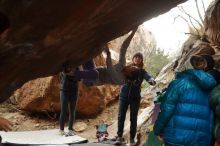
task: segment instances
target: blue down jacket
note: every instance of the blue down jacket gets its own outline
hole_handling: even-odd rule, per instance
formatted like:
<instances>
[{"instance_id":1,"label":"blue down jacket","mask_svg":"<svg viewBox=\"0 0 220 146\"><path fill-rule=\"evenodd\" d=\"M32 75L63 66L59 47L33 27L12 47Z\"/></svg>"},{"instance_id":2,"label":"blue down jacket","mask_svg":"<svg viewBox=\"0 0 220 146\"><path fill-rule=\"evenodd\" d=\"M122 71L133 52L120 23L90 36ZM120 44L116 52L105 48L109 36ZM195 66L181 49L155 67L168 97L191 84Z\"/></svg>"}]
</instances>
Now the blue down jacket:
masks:
<instances>
[{"instance_id":1,"label":"blue down jacket","mask_svg":"<svg viewBox=\"0 0 220 146\"><path fill-rule=\"evenodd\" d=\"M215 79L209 74L201 70L189 69L177 74L176 79L170 83L162 100L161 105L161 111L156 122L155 121L154 130L155 135L162 135L165 143L173 145L182 146L209 146L211 141L214 121L213 116L213 112L209 105L208 93L216 84Z\"/></svg>"}]
</instances>

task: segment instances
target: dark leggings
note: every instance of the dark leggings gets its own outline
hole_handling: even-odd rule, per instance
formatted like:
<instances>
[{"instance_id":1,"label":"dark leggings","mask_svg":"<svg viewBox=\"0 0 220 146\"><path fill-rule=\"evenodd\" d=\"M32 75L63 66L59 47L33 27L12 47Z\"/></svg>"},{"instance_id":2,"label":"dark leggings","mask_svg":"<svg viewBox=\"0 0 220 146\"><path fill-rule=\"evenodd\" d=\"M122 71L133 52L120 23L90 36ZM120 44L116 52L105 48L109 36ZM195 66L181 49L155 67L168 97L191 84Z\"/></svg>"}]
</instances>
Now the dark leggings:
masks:
<instances>
[{"instance_id":1,"label":"dark leggings","mask_svg":"<svg viewBox=\"0 0 220 146\"><path fill-rule=\"evenodd\" d=\"M130 139L134 139L136 134L137 123L137 119L140 102L140 99L136 99L138 100L119 100L119 104L118 121L118 129L117 133L119 137L122 137L123 136L124 124L126 116L126 114L129 104L130 106L130 123L131 121L130 126Z\"/></svg>"},{"instance_id":2,"label":"dark leggings","mask_svg":"<svg viewBox=\"0 0 220 146\"><path fill-rule=\"evenodd\" d=\"M60 95L61 107L60 120L59 118L60 126L60 130L64 130L65 121L66 115L67 117L67 112L68 106L69 104L69 121L68 128L69 130L73 130L73 123L75 119L75 115L77 99L78 95L78 90L76 89L75 91L71 93L72 92L68 92L61 90Z\"/></svg>"}]
</instances>

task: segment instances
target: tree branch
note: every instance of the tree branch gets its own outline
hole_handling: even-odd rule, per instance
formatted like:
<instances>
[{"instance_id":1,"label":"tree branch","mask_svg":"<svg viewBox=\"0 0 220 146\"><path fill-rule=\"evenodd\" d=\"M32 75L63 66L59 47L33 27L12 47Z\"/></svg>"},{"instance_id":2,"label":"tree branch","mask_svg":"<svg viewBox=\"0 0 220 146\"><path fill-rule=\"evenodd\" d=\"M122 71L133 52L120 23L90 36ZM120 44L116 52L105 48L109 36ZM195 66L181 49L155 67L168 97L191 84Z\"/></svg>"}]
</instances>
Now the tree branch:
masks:
<instances>
[{"instance_id":1,"label":"tree branch","mask_svg":"<svg viewBox=\"0 0 220 146\"><path fill-rule=\"evenodd\" d=\"M197 12L199 16L201 23L202 21L203 27L204 25L204 21L202 17L199 9L198 0L195 0L195 1Z\"/></svg>"},{"instance_id":2,"label":"tree branch","mask_svg":"<svg viewBox=\"0 0 220 146\"><path fill-rule=\"evenodd\" d=\"M182 6L178 6L179 10L190 18L191 18L196 22L197 22L200 27L203 28L203 25L197 20L185 11Z\"/></svg>"},{"instance_id":3,"label":"tree branch","mask_svg":"<svg viewBox=\"0 0 220 146\"><path fill-rule=\"evenodd\" d=\"M191 29L191 27L187 19L180 15L176 16L174 19L174 23L176 20L176 19L180 17L181 18L187 23L189 29Z\"/></svg>"},{"instance_id":4,"label":"tree branch","mask_svg":"<svg viewBox=\"0 0 220 146\"><path fill-rule=\"evenodd\" d=\"M198 37L199 37L201 36L193 33L184 33L187 35L192 35Z\"/></svg>"},{"instance_id":5,"label":"tree branch","mask_svg":"<svg viewBox=\"0 0 220 146\"><path fill-rule=\"evenodd\" d=\"M202 4L204 13L204 15L206 11L205 8L204 1L202 0Z\"/></svg>"},{"instance_id":6,"label":"tree branch","mask_svg":"<svg viewBox=\"0 0 220 146\"><path fill-rule=\"evenodd\" d=\"M199 36L200 34L198 30L194 25L191 18L190 17L189 15L189 19L193 27L196 31ZM203 28L202 26L201 28Z\"/></svg>"}]
</instances>

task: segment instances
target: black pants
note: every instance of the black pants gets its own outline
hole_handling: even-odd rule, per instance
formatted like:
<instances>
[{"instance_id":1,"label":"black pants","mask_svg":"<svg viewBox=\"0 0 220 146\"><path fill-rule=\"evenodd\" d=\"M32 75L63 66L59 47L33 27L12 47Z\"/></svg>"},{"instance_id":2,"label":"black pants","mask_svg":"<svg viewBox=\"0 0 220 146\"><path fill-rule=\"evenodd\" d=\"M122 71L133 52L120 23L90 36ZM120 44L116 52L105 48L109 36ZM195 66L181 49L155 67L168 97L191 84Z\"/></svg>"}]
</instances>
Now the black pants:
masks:
<instances>
[{"instance_id":1,"label":"black pants","mask_svg":"<svg viewBox=\"0 0 220 146\"><path fill-rule=\"evenodd\" d=\"M65 119L67 115L67 111L69 108L69 121L68 128L69 130L73 130L73 123L75 119L76 106L78 95L78 89L76 88L72 93L70 92L66 92L62 90L61 90L60 94L61 110L59 122L60 122L60 130L64 130L65 120Z\"/></svg>"},{"instance_id":2,"label":"black pants","mask_svg":"<svg viewBox=\"0 0 220 146\"><path fill-rule=\"evenodd\" d=\"M126 114L129 104L130 106L130 139L134 139L136 134L137 122L138 111L139 109L140 103L140 99L137 99L133 100L119 100L119 104L118 121L118 129L117 133L119 137L122 137L123 136L124 124L126 116Z\"/></svg>"}]
</instances>

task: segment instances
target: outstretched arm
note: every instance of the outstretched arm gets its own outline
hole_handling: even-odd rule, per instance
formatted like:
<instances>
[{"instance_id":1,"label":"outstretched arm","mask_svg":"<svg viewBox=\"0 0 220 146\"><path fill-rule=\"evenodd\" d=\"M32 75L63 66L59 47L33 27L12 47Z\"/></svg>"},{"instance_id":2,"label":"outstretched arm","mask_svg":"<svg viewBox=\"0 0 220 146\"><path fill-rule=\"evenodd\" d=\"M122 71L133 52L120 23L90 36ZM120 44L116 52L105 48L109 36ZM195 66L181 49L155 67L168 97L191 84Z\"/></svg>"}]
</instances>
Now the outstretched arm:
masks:
<instances>
[{"instance_id":1,"label":"outstretched arm","mask_svg":"<svg viewBox=\"0 0 220 146\"><path fill-rule=\"evenodd\" d=\"M144 79L151 85L155 85L156 83L153 77L152 77L147 73L149 72L147 72L144 70L143 69L144 75Z\"/></svg>"}]
</instances>

